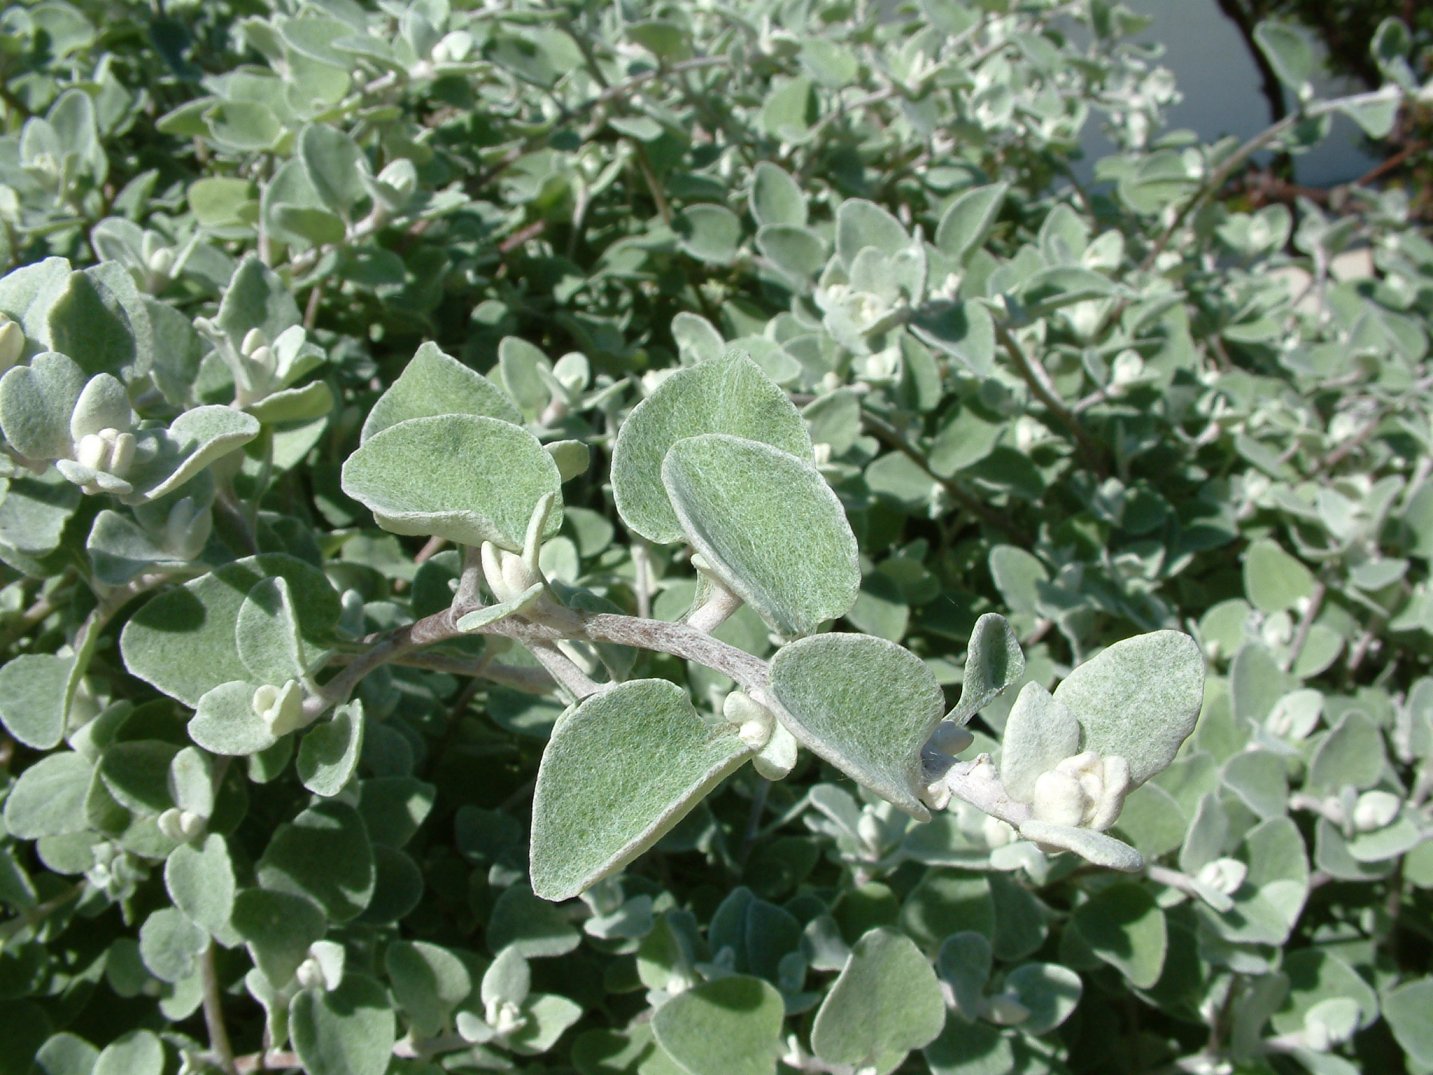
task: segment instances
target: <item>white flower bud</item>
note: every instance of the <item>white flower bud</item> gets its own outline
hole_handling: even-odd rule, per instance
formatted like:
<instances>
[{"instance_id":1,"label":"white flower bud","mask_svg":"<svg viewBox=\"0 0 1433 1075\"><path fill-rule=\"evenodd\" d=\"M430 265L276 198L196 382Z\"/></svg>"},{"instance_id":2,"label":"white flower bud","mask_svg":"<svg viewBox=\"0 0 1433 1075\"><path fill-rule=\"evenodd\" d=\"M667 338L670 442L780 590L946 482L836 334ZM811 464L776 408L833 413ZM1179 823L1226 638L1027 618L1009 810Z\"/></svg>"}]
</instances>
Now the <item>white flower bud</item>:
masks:
<instances>
[{"instance_id":1,"label":"white flower bud","mask_svg":"<svg viewBox=\"0 0 1433 1075\"><path fill-rule=\"evenodd\" d=\"M1400 801L1397 796L1387 791L1373 790L1360 795L1352 812L1353 827L1360 832L1368 832L1383 828L1391 823L1399 813Z\"/></svg>"},{"instance_id":2,"label":"white flower bud","mask_svg":"<svg viewBox=\"0 0 1433 1075\"><path fill-rule=\"evenodd\" d=\"M252 356L256 351L269 346L269 341L263 330L257 327L249 330L242 339L239 352L245 356Z\"/></svg>"},{"instance_id":3,"label":"white flower bud","mask_svg":"<svg viewBox=\"0 0 1433 1075\"><path fill-rule=\"evenodd\" d=\"M497 1036L502 1037L512 1034L526 1025L527 1021L517 1004L510 1001L503 1001L487 1005L486 1020L493 1028Z\"/></svg>"},{"instance_id":4,"label":"white flower bud","mask_svg":"<svg viewBox=\"0 0 1433 1075\"><path fill-rule=\"evenodd\" d=\"M743 692L733 691L727 695L723 702L723 714L729 722L736 725L739 738L751 750L760 750L772 736L775 721L773 714Z\"/></svg>"},{"instance_id":5,"label":"white flower bud","mask_svg":"<svg viewBox=\"0 0 1433 1075\"><path fill-rule=\"evenodd\" d=\"M986 814L982 823L982 835L988 847L992 849L1005 846L1018 839L1018 832L1007 822Z\"/></svg>"},{"instance_id":6,"label":"white flower bud","mask_svg":"<svg viewBox=\"0 0 1433 1075\"><path fill-rule=\"evenodd\" d=\"M1118 817L1130 784L1129 766L1125 759L1117 755L1102 757L1097 752L1087 751L1063 760L1053 769L1036 778L1031 804L1034 817L1040 821L1102 831L1110 827Z\"/></svg>"},{"instance_id":7,"label":"white flower bud","mask_svg":"<svg viewBox=\"0 0 1433 1075\"><path fill-rule=\"evenodd\" d=\"M251 701L253 711L265 721L274 737L280 737L298 729L304 724L303 703L303 689L297 681L290 679L281 688L266 684L256 688Z\"/></svg>"},{"instance_id":8,"label":"white flower bud","mask_svg":"<svg viewBox=\"0 0 1433 1075\"><path fill-rule=\"evenodd\" d=\"M26 341L23 331L19 324L0 315L0 373L4 372L17 363L23 355Z\"/></svg>"},{"instance_id":9,"label":"white flower bud","mask_svg":"<svg viewBox=\"0 0 1433 1075\"><path fill-rule=\"evenodd\" d=\"M318 962L314 957L310 956L301 962L295 973L296 979L301 987L309 989L324 987L324 977L323 972Z\"/></svg>"},{"instance_id":10,"label":"white flower bud","mask_svg":"<svg viewBox=\"0 0 1433 1075\"><path fill-rule=\"evenodd\" d=\"M1225 895L1231 895L1238 890L1247 876L1248 868L1246 864L1238 860L1230 858L1219 858L1205 864L1197 874L1197 880L1212 889Z\"/></svg>"}]
</instances>

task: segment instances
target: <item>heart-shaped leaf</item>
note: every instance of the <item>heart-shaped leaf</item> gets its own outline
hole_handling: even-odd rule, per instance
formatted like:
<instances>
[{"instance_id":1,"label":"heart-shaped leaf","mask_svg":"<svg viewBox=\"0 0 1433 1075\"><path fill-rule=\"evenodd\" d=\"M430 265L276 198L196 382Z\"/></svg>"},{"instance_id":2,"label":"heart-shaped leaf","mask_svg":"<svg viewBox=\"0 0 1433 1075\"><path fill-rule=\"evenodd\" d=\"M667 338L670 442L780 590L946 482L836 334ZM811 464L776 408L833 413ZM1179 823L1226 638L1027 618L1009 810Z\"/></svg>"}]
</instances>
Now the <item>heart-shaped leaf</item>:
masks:
<instances>
[{"instance_id":1,"label":"heart-shaped leaf","mask_svg":"<svg viewBox=\"0 0 1433 1075\"><path fill-rule=\"evenodd\" d=\"M418 349L403 371L374 404L361 430L360 443L365 442L375 434L408 419L449 414L466 414L497 419L516 424L523 421L519 411L507 394L490 380L442 351L433 342L425 342Z\"/></svg>"},{"instance_id":2,"label":"heart-shaped leaf","mask_svg":"<svg viewBox=\"0 0 1433 1075\"><path fill-rule=\"evenodd\" d=\"M613 494L617 509L628 528L651 541L664 544L681 540L684 532L662 481L662 463L671 447L679 440L707 433L726 433L767 443L803 458L811 458L811 445L806 426L785 392L767 377L753 360L738 351L674 373L632 411L620 428L613 450L612 474Z\"/></svg>"},{"instance_id":3,"label":"heart-shaped leaf","mask_svg":"<svg viewBox=\"0 0 1433 1075\"><path fill-rule=\"evenodd\" d=\"M899 645L877 637L857 634L825 634L802 639L782 647L771 661L770 690L783 711L776 714L800 742L863 785L921 821L929 820L929 813L919 798L922 781L920 751L944 712L944 698L937 680L921 659Z\"/></svg>"},{"instance_id":4,"label":"heart-shaped leaf","mask_svg":"<svg viewBox=\"0 0 1433 1075\"><path fill-rule=\"evenodd\" d=\"M221 684L252 679L237 649L235 641L240 610L255 585L267 578L283 577L289 588L290 598L303 640L319 649L327 642L339 617L339 598L321 571L305 562L283 553L267 553L229 563L217 570L157 596L133 615L121 635L120 650L130 672L189 706L196 706L204 694Z\"/></svg>"},{"instance_id":5,"label":"heart-shaped leaf","mask_svg":"<svg viewBox=\"0 0 1433 1075\"><path fill-rule=\"evenodd\" d=\"M781 1048L781 1033L786 1009L779 991L761 978L735 975L703 983L674 997L658 1009L651 1023L659 1046L689 1075L773 1075Z\"/></svg>"},{"instance_id":6,"label":"heart-shaped leaf","mask_svg":"<svg viewBox=\"0 0 1433 1075\"><path fill-rule=\"evenodd\" d=\"M936 1038L944 1025L946 1012L938 981L928 959L907 935L883 928L869 931L856 943L846 964L818 1010L812 1030L812 1049L824 1061L885 1073L895 1069L911 1049L921 1048Z\"/></svg>"},{"instance_id":7,"label":"heart-shaped leaf","mask_svg":"<svg viewBox=\"0 0 1433 1075\"><path fill-rule=\"evenodd\" d=\"M202 748L216 754L228 756L245 756L258 753L274 745L277 739L269 725L255 709L253 703L254 692L259 685L247 680L236 680L216 686L199 698L187 728L190 738Z\"/></svg>"},{"instance_id":8,"label":"heart-shaped leaf","mask_svg":"<svg viewBox=\"0 0 1433 1075\"><path fill-rule=\"evenodd\" d=\"M375 433L348 458L341 471L343 491L372 510L380 526L394 533L443 537L462 544L479 545L486 540L512 551L521 550L528 521L539 500L548 493L560 497L561 480L556 464L534 435L510 422L460 413L408 419ZM543 536L554 536L562 522L560 508L550 515Z\"/></svg>"},{"instance_id":9,"label":"heart-shaped leaf","mask_svg":"<svg viewBox=\"0 0 1433 1075\"><path fill-rule=\"evenodd\" d=\"M50 460L68 456L72 449L69 428L70 418L86 384L86 377L79 365L65 355L55 352L47 352L35 356L28 366L16 366L0 377L0 430L11 448L22 456L32 460Z\"/></svg>"},{"instance_id":10,"label":"heart-shaped leaf","mask_svg":"<svg viewBox=\"0 0 1433 1075\"><path fill-rule=\"evenodd\" d=\"M329 721L315 727L305 735L299 749L296 765L303 786L315 794L326 797L337 795L348 783L356 770L363 742L364 720L362 704L356 700L337 708Z\"/></svg>"},{"instance_id":11,"label":"heart-shaped leaf","mask_svg":"<svg viewBox=\"0 0 1433 1075\"><path fill-rule=\"evenodd\" d=\"M770 626L789 636L810 634L825 620L842 616L855 602L860 584L857 543L840 502L813 464L765 443L724 434L709 434L681 440L670 449L662 466L663 480L685 535L727 587L755 609Z\"/></svg>"},{"instance_id":12,"label":"heart-shaped leaf","mask_svg":"<svg viewBox=\"0 0 1433 1075\"><path fill-rule=\"evenodd\" d=\"M37 750L48 750L57 745L63 736L68 709L74 686L73 680L76 664L74 656L60 657L50 653L21 654L0 668L0 724L18 741Z\"/></svg>"},{"instance_id":13,"label":"heart-shaped leaf","mask_svg":"<svg viewBox=\"0 0 1433 1075\"><path fill-rule=\"evenodd\" d=\"M1057 687L1053 696L1074 714L1082 730L1081 749L1124 757L1129 764L1132 787L1168 767L1185 738L1192 732L1203 703L1204 663L1200 647L1189 635L1164 629L1117 642L1075 669Z\"/></svg>"},{"instance_id":14,"label":"heart-shaped leaf","mask_svg":"<svg viewBox=\"0 0 1433 1075\"><path fill-rule=\"evenodd\" d=\"M396 1021L387 992L377 981L359 974L348 974L336 990L306 989L295 995L290 1007L290 1025L295 1049L306 1070L325 1075L381 1075L388 1070L396 1037Z\"/></svg>"},{"instance_id":15,"label":"heart-shaped leaf","mask_svg":"<svg viewBox=\"0 0 1433 1075\"><path fill-rule=\"evenodd\" d=\"M250 591L239 610L235 627L235 647L253 683L279 685L303 675L307 662L289 585L282 576L261 579Z\"/></svg>"},{"instance_id":16,"label":"heart-shaped leaf","mask_svg":"<svg viewBox=\"0 0 1433 1075\"><path fill-rule=\"evenodd\" d=\"M705 794L749 756L750 749L729 725L713 728L697 714L685 689L665 680L633 680L588 697L560 718L542 759L534 795L530 866L533 891L551 901L568 899L635 858L677 823Z\"/></svg>"}]
</instances>

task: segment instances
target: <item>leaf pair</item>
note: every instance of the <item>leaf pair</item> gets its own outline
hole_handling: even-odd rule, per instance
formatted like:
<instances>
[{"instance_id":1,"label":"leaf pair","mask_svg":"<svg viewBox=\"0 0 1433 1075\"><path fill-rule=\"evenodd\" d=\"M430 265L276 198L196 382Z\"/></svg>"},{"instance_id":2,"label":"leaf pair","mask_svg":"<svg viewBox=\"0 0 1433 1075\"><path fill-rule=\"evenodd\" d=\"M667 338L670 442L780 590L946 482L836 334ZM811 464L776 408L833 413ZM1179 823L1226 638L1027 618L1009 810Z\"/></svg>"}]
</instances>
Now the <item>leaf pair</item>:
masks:
<instances>
[{"instance_id":1,"label":"leaf pair","mask_svg":"<svg viewBox=\"0 0 1433 1075\"><path fill-rule=\"evenodd\" d=\"M674 373L632 411L620 430L613 450L612 489L619 513L630 529L655 543L690 542L725 586L749 604L770 626L788 636L808 635L826 620L842 616L856 600L860 579L856 542L839 501L811 461L812 447L804 421L786 395L746 354L734 353Z\"/></svg>"}]
</instances>

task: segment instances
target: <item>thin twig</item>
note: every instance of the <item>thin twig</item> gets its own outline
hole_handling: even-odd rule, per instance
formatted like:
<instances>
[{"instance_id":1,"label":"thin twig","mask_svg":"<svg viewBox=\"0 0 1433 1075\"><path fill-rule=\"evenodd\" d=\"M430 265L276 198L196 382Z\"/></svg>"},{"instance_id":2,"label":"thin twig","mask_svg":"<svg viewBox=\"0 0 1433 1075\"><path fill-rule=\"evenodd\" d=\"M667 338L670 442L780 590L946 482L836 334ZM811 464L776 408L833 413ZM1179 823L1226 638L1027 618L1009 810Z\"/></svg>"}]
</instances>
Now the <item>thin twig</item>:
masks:
<instances>
[{"instance_id":1,"label":"thin twig","mask_svg":"<svg viewBox=\"0 0 1433 1075\"><path fill-rule=\"evenodd\" d=\"M995 326L997 336L1032 392L1056 420L1070 432L1088 463L1103 476L1109 471L1101 449L1058 395L1044 368L1029 357L1007 326L997 321Z\"/></svg>"},{"instance_id":2,"label":"thin twig","mask_svg":"<svg viewBox=\"0 0 1433 1075\"><path fill-rule=\"evenodd\" d=\"M236 1075L237 1069L234 1054L223 1016L223 999L218 980L215 962L215 942L211 939L200 957L200 971L202 987L202 1007L211 1051L218 1067L228 1075Z\"/></svg>"}]
</instances>

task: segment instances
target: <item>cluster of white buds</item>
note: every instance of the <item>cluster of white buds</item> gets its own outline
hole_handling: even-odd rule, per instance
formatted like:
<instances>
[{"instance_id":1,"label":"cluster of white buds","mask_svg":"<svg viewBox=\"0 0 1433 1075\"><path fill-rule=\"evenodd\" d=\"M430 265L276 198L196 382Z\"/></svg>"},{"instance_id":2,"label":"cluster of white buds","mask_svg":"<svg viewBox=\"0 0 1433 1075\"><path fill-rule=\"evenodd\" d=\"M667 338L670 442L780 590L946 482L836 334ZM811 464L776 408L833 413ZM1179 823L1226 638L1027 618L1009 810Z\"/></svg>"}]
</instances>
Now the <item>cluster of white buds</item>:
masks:
<instances>
[{"instance_id":1,"label":"cluster of white buds","mask_svg":"<svg viewBox=\"0 0 1433 1075\"><path fill-rule=\"evenodd\" d=\"M108 427L97 432L83 435L75 446L74 460L82 466L123 478L128 472L134 460L136 448L136 439L132 433Z\"/></svg>"},{"instance_id":2,"label":"cluster of white buds","mask_svg":"<svg viewBox=\"0 0 1433 1075\"><path fill-rule=\"evenodd\" d=\"M161 833L173 840L186 843L203 835L207 827L207 819L196 812L175 807L162 811L155 822Z\"/></svg>"},{"instance_id":3,"label":"cluster of white buds","mask_svg":"<svg viewBox=\"0 0 1433 1075\"><path fill-rule=\"evenodd\" d=\"M1206 863L1197 873L1195 880L1211 889L1226 896L1231 896L1240 888L1247 876L1248 868L1246 864L1238 860L1230 858L1219 858Z\"/></svg>"},{"instance_id":4,"label":"cluster of white buds","mask_svg":"<svg viewBox=\"0 0 1433 1075\"><path fill-rule=\"evenodd\" d=\"M1350 813L1353 829L1357 832L1372 832L1383 828L1392 823L1399 813L1401 802L1399 797L1390 792L1379 790L1371 790L1360 795Z\"/></svg>"},{"instance_id":5,"label":"cluster of white buds","mask_svg":"<svg viewBox=\"0 0 1433 1075\"><path fill-rule=\"evenodd\" d=\"M0 314L0 374L4 372L18 363L24 353L26 341L22 328L19 324Z\"/></svg>"},{"instance_id":6,"label":"cluster of white buds","mask_svg":"<svg viewBox=\"0 0 1433 1075\"><path fill-rule=\"evenodd\" d=\"M259 686L254 692L251 702L253 712L262 719L274 737L281 737L302 727L308 721L304 709L304 690L297 680L289 679L280 688L267 684Z\"/></svg>"},{"instance_id":7,"label":"cluster of white buds","mask_svg":"<svg viewBox=\"0 0 1433 1075\"><path fill-rule=\"evenodd\" d=\"M526 1026L527 1020L518 1004L510 1000L492 999L485 1006L485 1020L493 1030L496 1037L503 1038L516 1032Z\"/></svg>"},{"instance_id":8,"label":"cluster of white buds","mask_svg":"<svg viewBox=\"0 0 1433 1075\"><path fill-rule=\"evenodd\" d=\"M1036 778L1030 804L1034 819L1044 822L1101 831L1108 829L1118 817L1130 787L1129 762L1117 755L1102 756L1093 751L1086 751L1065 759Z\"/></svg>"}]
</instances>

